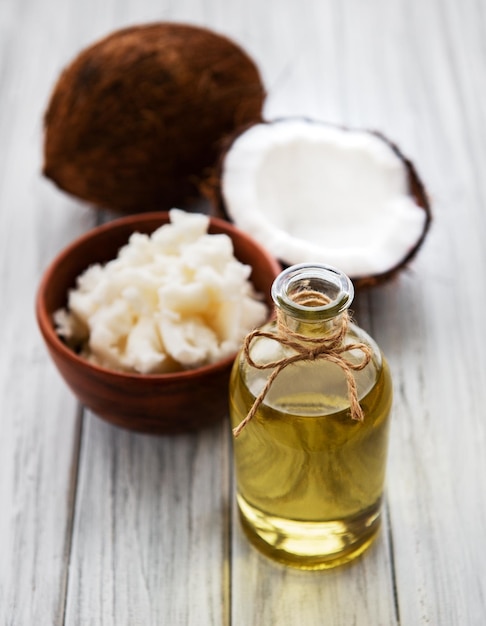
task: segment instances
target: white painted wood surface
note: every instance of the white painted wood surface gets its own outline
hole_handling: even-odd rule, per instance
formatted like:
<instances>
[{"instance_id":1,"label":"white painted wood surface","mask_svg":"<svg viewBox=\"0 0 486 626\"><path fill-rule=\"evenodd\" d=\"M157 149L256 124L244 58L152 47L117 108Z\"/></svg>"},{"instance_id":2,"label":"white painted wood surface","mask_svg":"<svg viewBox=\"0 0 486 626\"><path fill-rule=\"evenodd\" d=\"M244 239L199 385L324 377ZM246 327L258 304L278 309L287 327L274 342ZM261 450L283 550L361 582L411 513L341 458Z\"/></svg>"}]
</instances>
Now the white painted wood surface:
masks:
<instances>
[{"instance_id":1,"label":"white painted wood surface","mask_svg":"<svg viewBox=\"0 0 486 626\"><path fill-rule=\"evenodd\" d=\"M486 202L486 6L479 0L246 0L240 3L217 0L82 0L0 0L0 625L190 625L278 626L327 624L368 626L481 625L486 621L486 579L483 561L486 550L486 353L484 345ZM257 61L268 89L266 117L307 114L318 119L381 130L397 142L416 164L433 200L434 224L425 246L411 268L395 282L361 297L356 307L359 322L373 334L389 357L396 388L384 530L369 554L351 566L319 574L297 572L274 565L251 549L242 535L234 512L230 440L226 424L198 434L175 438L152 438L119 431L82 411L50 363L34 322L33 302L42 271L57 252L96 220L89 208L64 195L41 177L42 116L50 90L61 68L86 44L122 25L164 19L206 25L237 39Z\"/></svg>"}]
</instances>

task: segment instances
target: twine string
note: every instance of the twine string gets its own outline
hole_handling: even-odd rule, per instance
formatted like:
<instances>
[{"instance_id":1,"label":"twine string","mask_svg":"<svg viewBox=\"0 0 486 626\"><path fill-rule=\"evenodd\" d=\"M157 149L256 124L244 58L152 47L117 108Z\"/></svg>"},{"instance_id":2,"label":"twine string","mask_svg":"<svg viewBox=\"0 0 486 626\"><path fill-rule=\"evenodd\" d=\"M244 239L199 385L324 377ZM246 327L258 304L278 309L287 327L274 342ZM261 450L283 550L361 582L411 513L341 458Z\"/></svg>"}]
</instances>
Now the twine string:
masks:
<instances>
[{"instance_id":1,"label":"twine string","mask_svg":"<svg viewBox=\"0 0 486 626\"><path fill-rule=\"evenodd\" d=\"M272 369L270 374L263 388L255 400L247 415L233 431L233 436L238 437L247 424L252 420L278 375L288 365L301 361L325 360L337 365L341 368L346 379L351 418L358 421L363 421L364 415L359 402L357 387L353 372L364 369L373 357L369 346L361 342L344 344L350 318L348 312L344 311L339 318L332 321L334 327L323 337L314 337L300 334L290 329L285 322L282 312L278 308L277 313L277 333L272 333L259 329L252 331L245 339L243 346L243 353L246 360L249 365L259 370ZM292 350L296 353L276 360L262 363L255 362L250 354L253 341L258 337L271 339ZM330 299L322 293L312 290L307 290L297 293L293 298L296 303L308 306L321 306L328 303ZM362 359L355 362L342 355L353 350L360 350L363 354Z\"/></svg>"}]
</instances>

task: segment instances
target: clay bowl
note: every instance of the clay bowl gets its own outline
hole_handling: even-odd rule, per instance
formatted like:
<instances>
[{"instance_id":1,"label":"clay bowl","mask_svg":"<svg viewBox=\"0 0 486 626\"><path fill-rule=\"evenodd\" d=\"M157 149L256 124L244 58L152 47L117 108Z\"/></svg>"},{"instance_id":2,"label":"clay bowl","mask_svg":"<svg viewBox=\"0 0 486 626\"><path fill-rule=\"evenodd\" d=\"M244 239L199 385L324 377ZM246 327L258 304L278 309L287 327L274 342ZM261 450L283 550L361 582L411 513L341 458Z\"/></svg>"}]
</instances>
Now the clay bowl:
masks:
<instances>
[{"instance_id":1,"label":"clay bowl","mask_svg":"<svg viewBox=\"0 0 486 626\"><path fill-rule=\"evenodd\" d=\"M120 247L126 243L132 232L150 233L169 220L168 213L145 213L122 218L96 228L76 240L57 256L43 275L38 291L36 303L37 321L51 357L68 386L83 404L101 418L118 426L135 431L157 434L173 434L199 429L224 418L228 409L228 383L234 356L213 364L189 371L167 374L146 375L121 373L91 364L71 350L56 334L53 322L53 313L66 305L68 290L74 286L76 279L91 263L103 263L115 258ZM269 306L269 317L272 309L270 290L273 281L280 271L279 263L251 238L227 222L211 217L209 233L227 233L233 241L235 257L252 268L251 280L258 291L264 294Z\"/></svg>"}]
</instances>

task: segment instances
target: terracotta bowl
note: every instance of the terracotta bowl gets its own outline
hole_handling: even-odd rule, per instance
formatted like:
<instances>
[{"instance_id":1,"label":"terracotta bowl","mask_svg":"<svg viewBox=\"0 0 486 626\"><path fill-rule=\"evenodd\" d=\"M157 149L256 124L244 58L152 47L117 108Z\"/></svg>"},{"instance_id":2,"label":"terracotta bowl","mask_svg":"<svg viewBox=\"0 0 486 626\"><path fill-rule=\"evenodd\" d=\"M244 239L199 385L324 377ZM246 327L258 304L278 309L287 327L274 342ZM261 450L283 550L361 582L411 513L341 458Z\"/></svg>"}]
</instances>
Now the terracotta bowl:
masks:
<instances>
[{"instance_id":1,"label":"terracotta bowl","mask_svg":"<svg viewBox=\"0 0 486 626\"><path fill-rule=\"evenodd\" d=\"M122 373L91 364L71 350L56 333L53 322L53 312L66 306L68 290L74 286L77 277L92 263L104 263L116 257L119 248L126 243L132 232L150 233L170 219L168 213L145 213L119 219L94 229L76 240L59 254L46 271L39 286L36 303L37 321L50 354L61 375L79 400L101 418L118 426L137 431L156 434L172 434L198 429L222 419L228 411L228 382L234 355L215 364L184 372L149 375ZM270 290L273 281L280 271L279 263L250 237L223 220L211 218L209 233L227 233L233 241L235 256L242 262L252 267L251 280L258 291L263 293L269 306L269 317L272 309Z\"/></svg>"}]
</instances>

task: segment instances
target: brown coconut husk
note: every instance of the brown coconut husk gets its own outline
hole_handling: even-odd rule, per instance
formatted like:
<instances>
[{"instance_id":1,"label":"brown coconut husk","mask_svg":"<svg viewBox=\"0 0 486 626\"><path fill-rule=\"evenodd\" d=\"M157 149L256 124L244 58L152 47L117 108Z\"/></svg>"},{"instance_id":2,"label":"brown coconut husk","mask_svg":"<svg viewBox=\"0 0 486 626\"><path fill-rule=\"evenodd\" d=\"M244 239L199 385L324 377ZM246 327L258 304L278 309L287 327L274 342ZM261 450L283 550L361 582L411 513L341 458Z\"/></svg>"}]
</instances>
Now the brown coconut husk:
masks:
<instances>
[{"instance_id":1,"label":"brown coconut husk","mask_svg":"<svg viewBox=\"0 0 486 626\"><path fill-rule=\"evenodd\" d=\"M403 153L396 144L379 131L363 129L376 136L389 145L402 162L407 174L410 194L418 206L425 211L426 218L421 236L414 246L401 261L385 272L368 276L364 275L350 276L356 290L375 287L395 279L399 273L406 269L421 247L430 228L432 220L432 213L429 198L424 185L413 163ZM244 128L240 129L230 136L226 137L217 163L209 176L202 182L201 191L211 204L211 212L214 216L234 222L227 210L222 194L221 183L226 155L237 138L253 125L249 124ZM281 118L274 120L265 120L259 123L271 124L286 121ZM328 124L317 120L307 119L308 123L321 124ZM350 132L357 129L341 126L340 129ZM280 260L283 269L287 267L286 263Z\"/></svg>"},{"instance_id":2,"label":"brown coconut husk","mask_svg":"<svg viewBox=\"0 0 486 626\"><path fill-rule=\"evenodd\" d=\"M156 23L126 28L115 32L81 52L62 73L54 89L45 115L44 174L64 190L94 205L126 213L163 209L184 205L200 195L198 186L207 168L213 166L219 154L221 138L249 124L260 122L265 93L257 67L247 54L232 41L207 29L178 23Z\"/></svg>"}]
</instances>

